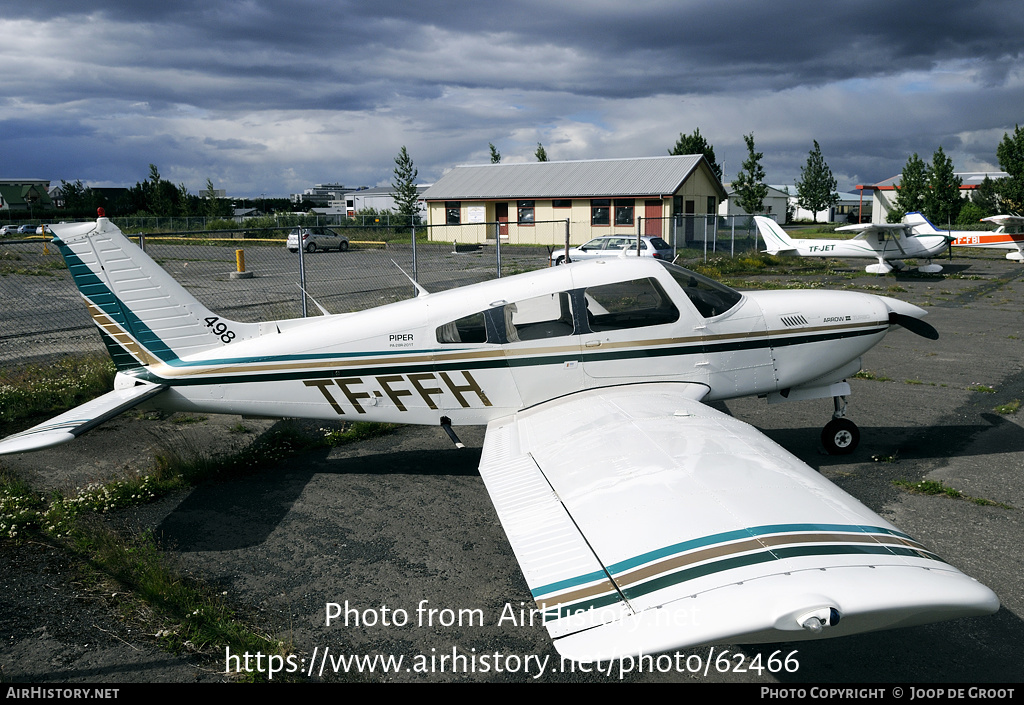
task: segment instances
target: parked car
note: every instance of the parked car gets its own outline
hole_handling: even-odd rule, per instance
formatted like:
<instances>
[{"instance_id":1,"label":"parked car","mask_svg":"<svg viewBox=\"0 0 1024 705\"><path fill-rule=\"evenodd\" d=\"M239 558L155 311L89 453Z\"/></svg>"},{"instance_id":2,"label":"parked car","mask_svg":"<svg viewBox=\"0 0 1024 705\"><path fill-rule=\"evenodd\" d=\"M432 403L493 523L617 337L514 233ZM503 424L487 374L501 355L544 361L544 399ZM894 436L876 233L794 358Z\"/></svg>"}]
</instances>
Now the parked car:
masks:
<instances>
[{"instance_id":1,"label":"parked car","mask_svg":"<svg viewBox=\"0 0 1024 705\"><path fill-rule=\"evenodd\" d=\"M304 251L308 253L323 250L335 249L340 252L347 251L349 247L349 241L347 237L327 228L319 227L311 228L296 228L289 232L286 245L287 249L291 252L298 252L299 238L301 234Z\"/></svg>"},{"instance_id":2,"label":"parked car","mask_svg":"<svg viewBox=\"0 0 1024 705\"><path fill-rule=\"evenodd\" d=\"M0 236L5 236L12 235L17 233L17 227L12 225L5 225L0 227Z\"/></svg>"},{"instance_id":3,"label":"parked car","mask_svg":"<svg viewBox=\"0 0 1024 705\"><path fill-rule=\"evenodd\" d=\"M606 257L637 256L637 236L609 235L595 238L580 247L569 248L569 261L576 261ZM640 256L651 257L668 261L672 261L672 247L660 237L652 236L641 236L640 241ZM561 265L565 260L565 248L553 251L550 257L552 265Z\"/></svg>"},{"instance_id":4,"label":"parked car","mask_svg":"<svg viewBox=\"0 0 1024 705\"><path fill-rule=\"evenodd\" d=\"M20 234L34 234L35 232L36 226L26 224L19 227L16 231Z\"/></svg>"}]
</instances>

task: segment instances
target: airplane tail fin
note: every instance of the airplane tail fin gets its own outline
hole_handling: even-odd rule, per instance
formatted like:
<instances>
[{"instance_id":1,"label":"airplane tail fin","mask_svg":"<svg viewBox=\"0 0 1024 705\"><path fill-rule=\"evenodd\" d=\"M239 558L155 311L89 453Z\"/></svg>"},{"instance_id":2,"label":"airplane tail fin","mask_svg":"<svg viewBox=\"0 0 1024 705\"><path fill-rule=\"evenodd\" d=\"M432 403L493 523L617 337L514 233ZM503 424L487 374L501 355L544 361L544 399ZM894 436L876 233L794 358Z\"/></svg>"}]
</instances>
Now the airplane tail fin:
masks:
<instances>
[{"instance_id":1,"label":"airplane tail fin","mask_svg":"<svg viewBox=\"0 0 1024 705\"><path fill-rule=\"evenodd\" d=\"M765 252L771 255L797 253L797 246L784 230L772 219L762 216L755 216L754 220L758 230L766 245Z\"/></svg>"},{"instance_id":2,"label":"airplane tail fin","mask_svg":"<svg viewBox=\"0 0 1024 705\"><path fill-rule=\"evenodd\" d=\"M125 237L118 228L104 216L94 222L49 225L57 245L118 369L127 369L175 360L193 354L259 335L259 324L237 323L214 314L189 293L141 249Z\"/></svg>"},{"instance_id":3,"label":"airplane tail fin","mask_svg":"<svg viewBox=\"0 0 1024 705\"><path fill-rule=\"evenodd\" d=\"M903 224L910 227L912 235L942 235L944 233L936 228L921 212L912 212L906 214L903 219Z\"/></svg>"}]
</instances>

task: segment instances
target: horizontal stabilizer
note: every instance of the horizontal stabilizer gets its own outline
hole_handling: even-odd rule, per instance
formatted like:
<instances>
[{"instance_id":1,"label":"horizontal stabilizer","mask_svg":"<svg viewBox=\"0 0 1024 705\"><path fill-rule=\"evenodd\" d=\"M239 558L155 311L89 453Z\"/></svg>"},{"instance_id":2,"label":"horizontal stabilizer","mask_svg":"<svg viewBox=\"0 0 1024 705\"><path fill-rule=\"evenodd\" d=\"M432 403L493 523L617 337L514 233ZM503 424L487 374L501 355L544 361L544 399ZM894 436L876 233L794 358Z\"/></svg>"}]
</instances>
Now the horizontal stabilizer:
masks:
<instances>
[{"instance_id":1,"label":"horizontal stabilizer","mask_svg":"<svg viewBox=\"0 0 1024 705\"><path fill-rule=\"evenodd\" d=\"M61 444L69 441L122 412L133 407L163 391L167 386L140 382L136 386L125 389L116 389L45 422L20 433L8 437L0 441L0 455L37 450Z\"/></svg>"}]
</instances>

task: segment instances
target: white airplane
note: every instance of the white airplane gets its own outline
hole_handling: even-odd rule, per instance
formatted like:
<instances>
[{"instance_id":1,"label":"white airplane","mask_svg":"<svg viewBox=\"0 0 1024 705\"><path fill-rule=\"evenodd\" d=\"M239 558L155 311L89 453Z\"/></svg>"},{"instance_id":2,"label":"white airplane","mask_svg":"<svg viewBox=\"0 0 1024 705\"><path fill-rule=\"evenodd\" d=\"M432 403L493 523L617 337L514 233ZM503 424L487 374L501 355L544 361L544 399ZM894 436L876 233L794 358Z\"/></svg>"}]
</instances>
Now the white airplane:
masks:
<instances>
[{"instance_id":1,"label":"white airplane","mask_svg":"<svg viewBox=\"0 0 1024 705\"><path fill-rule=\"evenodd\" d=\"M1013 215L999 215L982 218L981 221L993 223L999 227L994 231L940 231L923 214L914 213L906 216L903 223L911 225L914 235L944 235L953 239L952 246L961 247L1004 249L1012 250L1005 255L1008 260L1020 262L1024 261L1024 217Z\"/></svg>"},{"instance_id":2,"label":"white airplane","mask_svg":"<svg viewBox=\"0 0 1024 705\"><path fill-rule=\"evenodd\" d=\"M706 404L745 395L766 395L769 402L834 397L837 411L823 434L831 451L851 451L859 434L844 416L849 376L861 369L861 357L897 325L934 339L922 309L895 299L856 292L761 291L741 293L680 267L647 257L582 262L435 293L357 313L261 323L230 322L205 308L103 216L94 223L49 226L83 297L118 365L114 391L0 443L0 453L23 452L66 442L141 401L168 410L287 417L370 420L434 425L487 424L479 470L557 650L569 660L594 661L713 643L740 644L802 641L993 613L1000 607L996 595L857 501L757 430Z\"/></svg>"},{"instance_id":3,"label":"white airplane","mask_svg":"<svg viewBox=\"0 0 1024 705\"><path fill-rule=\"evenodd\" d=\"M876 224L866 223L837 227L835 232L857 232L856 236L850 239L793 239L772 219L761 216L754 216L757 227L766 244L765 252L774 255L796 255L808 257L861 258L877 259L877 263L864 268L868 273L883 274L903 268L903 258L922 258L927 260L926 265L918 267L918 272L937 273L942 271L942 267L931 262L932 258L947 251L952 238L941 233L929 234L914 234L907 222L896 224Z\"/></svg>"}]
</instances>

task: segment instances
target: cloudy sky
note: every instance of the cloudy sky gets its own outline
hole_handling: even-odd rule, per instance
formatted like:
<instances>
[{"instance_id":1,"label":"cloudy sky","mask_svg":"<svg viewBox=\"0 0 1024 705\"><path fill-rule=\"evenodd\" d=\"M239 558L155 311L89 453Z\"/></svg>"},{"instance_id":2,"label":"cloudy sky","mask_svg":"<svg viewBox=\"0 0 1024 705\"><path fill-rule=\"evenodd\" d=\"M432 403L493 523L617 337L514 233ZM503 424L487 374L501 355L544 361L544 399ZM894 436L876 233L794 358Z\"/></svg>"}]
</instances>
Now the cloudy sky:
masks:
<instances>
[{"instance_id":1,"label":"cloudy sky","mask_svg":"<svg viewBox=\"0 0 1024 705\"><path fill-rule=\"evenodd\" d=\"M426 184L455 164L488 162L488 142L496 145L505 162L527 161L541 141L551 160L665 155L681 132L702 131L732 181L746 156L743 135L753 132L770 183L794 183L816 139L842 190L894 176L914 151L928 161L941 145L960 171L998 170L995 150L1003 134L1024 121L1024 16L1018 0L824 3L792 0L588 0L478 2L385 0L172 0L158 4L131 0L35 0L4 3L0 26L0 178L79 179L93 186L130 186L146 178L153 162L164 178L196 192L210 180L233 196L284 196L323 181L372 186L390 183L396 153L405 145Z\"/></svg>"}]
</instances>

